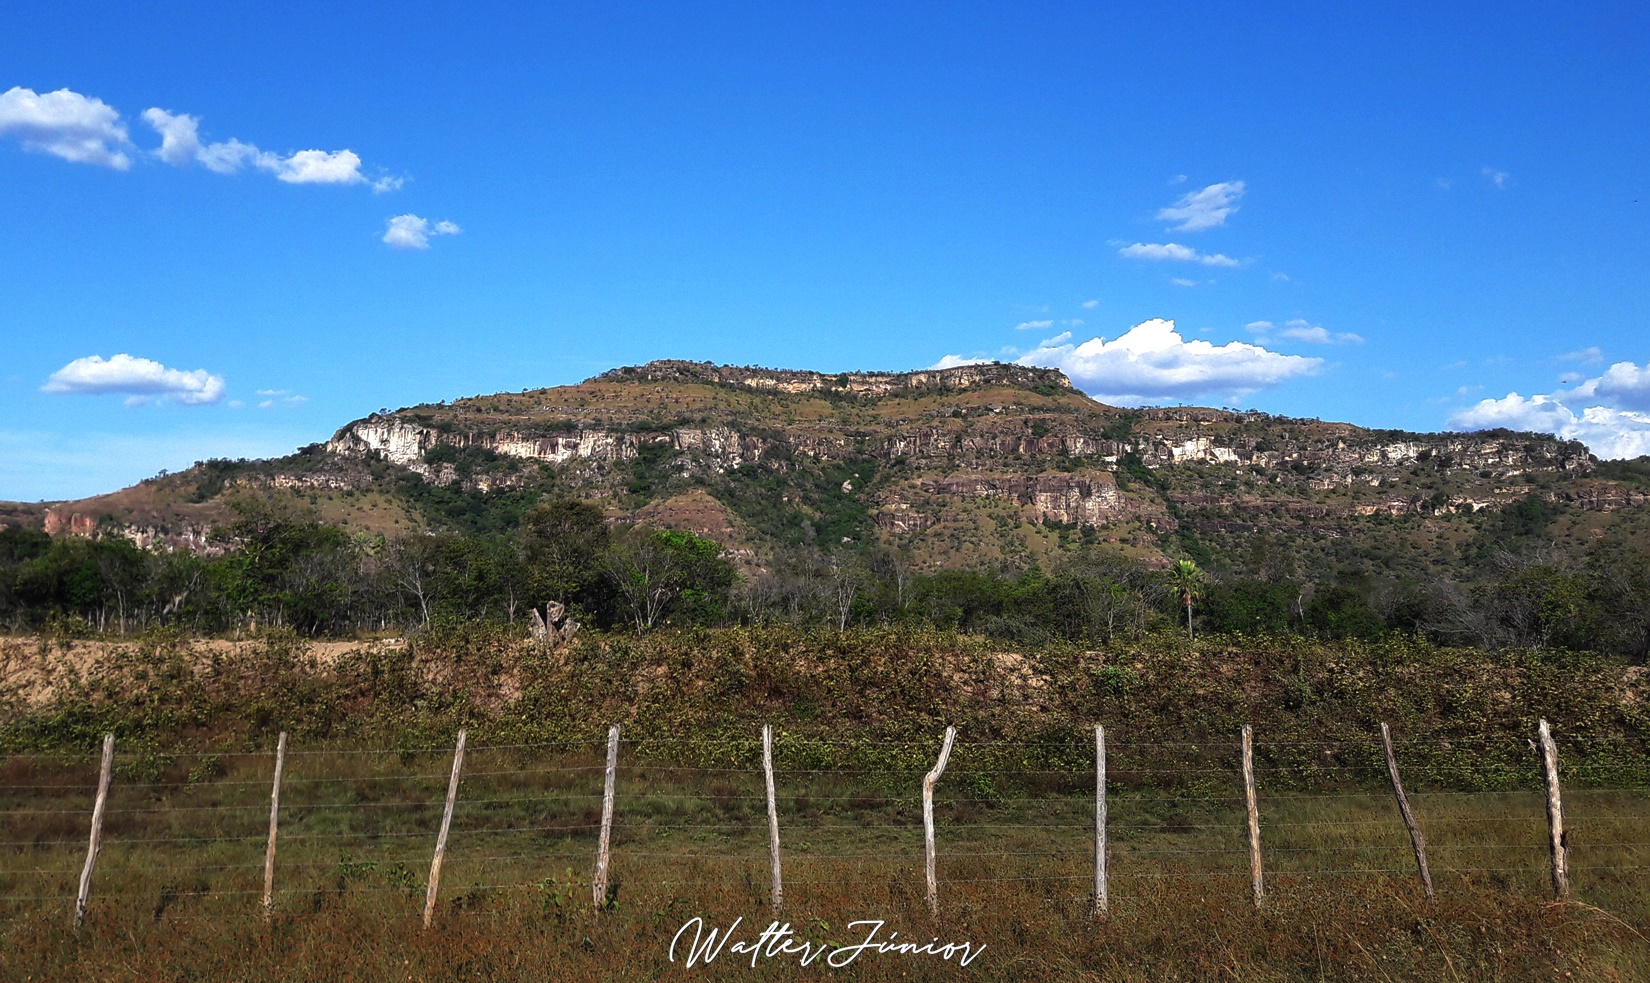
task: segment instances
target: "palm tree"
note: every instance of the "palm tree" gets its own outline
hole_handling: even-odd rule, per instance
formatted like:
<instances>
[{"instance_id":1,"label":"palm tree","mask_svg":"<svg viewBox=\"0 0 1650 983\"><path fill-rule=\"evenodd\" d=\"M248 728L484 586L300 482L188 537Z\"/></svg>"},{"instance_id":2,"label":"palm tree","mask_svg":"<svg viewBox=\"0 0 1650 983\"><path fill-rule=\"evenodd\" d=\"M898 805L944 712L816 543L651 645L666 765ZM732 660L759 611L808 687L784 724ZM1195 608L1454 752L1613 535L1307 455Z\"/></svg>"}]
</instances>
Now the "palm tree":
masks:
<instances>
[{"instance_id":1,"label":"palm tree","mask_svg":"<svg viewBox=\"0 0 1650 983\"><path fill-rule=\"evenodd\" d=\"M1193 639L1193 622L1192 617L1194 601L1201 598L1200 586L1204 579L1204 574L1193 560L1179 560L1169 571L1171 593L1179 598L1184 604L1187 616L1188 638Z\"/></svg>"}]
</instances>

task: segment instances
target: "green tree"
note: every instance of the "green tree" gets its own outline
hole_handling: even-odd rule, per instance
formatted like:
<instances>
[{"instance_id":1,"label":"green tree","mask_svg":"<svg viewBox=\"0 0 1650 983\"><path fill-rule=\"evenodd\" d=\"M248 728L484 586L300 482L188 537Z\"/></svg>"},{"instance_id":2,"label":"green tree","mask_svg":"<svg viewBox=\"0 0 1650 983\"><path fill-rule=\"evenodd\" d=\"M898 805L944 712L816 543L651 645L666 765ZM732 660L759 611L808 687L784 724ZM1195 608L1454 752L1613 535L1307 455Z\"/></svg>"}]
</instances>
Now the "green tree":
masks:
<instances>
[{"instance_id":1,"label":"green tree","mask_svg":"<svg viewBox=\"0 0 1650 983\"><path fill-rule=\"evenodd\" d=\"M1201 598L1202 587L1206 577L1194 560L1179 560L1168 570L1170 593L1184 605L1187 620L1188 638L1193 639L1193 606L1195 601Z\"/></svg>"}]
</instances>

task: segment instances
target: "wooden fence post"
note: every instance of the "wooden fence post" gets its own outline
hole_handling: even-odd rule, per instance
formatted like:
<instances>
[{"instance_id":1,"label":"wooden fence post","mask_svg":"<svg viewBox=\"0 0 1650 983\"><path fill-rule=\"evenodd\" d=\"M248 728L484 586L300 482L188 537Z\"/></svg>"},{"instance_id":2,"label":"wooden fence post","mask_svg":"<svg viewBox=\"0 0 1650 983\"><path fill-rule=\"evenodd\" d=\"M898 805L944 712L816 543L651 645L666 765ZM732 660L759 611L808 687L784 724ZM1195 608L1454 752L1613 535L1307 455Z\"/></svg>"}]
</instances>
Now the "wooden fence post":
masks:
<instances>
[{"instance_id":1,"label":"wooden fence post","mask_svg":"<svg viewBox=\"0 0 1650 983\"><path fill-rule=\"evenodd\" d=\"M460 779L468 731L462 728L458 733L444 812L433 857L423 917L423 925L426 930L431 926L438 895L440 876Z\"/></svg>"},{"instance_id":2,"label":"wooden fence post","mask_svg":"<svg viewBox=\"0 0 1650 983\"><path fill-rule=\"evenodd\" d=\"M1549 825L1552 881L1555 898L1562 900L1570 896L1567 849L1567 835L1564 829L1556 747L1551 735L1549 725L1545 719L1540 719L1538 729L1546 789L1546 806Z\"/></svg>"},{"instance_id":3,"label":"wooden fence post","mask_svg":"<svg viewBox=\"0 0 1650 983\"><path fill-rule=\"evenodd\" d=\"M1096 820L1095 863L1095 915L1104 916L1109 912L1107 857L1106 749L1103 726L1096 724L1095 729L1096 763Z\"/></svg>"},{"instance_id":4,"label":"wooden fence post","mask_svg":"<svg viewBox=\"0 0 1650 983\"><path fill-rule=\"evenodd\" d=\"M1245 724L1242 729L1242 772L1245 788L1249 850L1253 899L1257 907L1262 903L1264 888L1257 801L1254 768L1252 726Z\"/></svg>"},{"instance_id":5,"label":"wooden fence post","mask_svg":"<svg viewBox=\"0 0 1650 983\"><path fill-rule=\"evenodd\" d=\"M598 909L606 903L608 889L611 828L614 807L617 757L620 737L620 725L615 724L610 727L608 741L601 826L599 833L597 862L592 886L594 904Z\"/></svg>"},{"instance_id":6,"label":"wooden fence post","mask_svg":"<svg viewBox=\"0 0 1650 983\"><path fill-rule=\"evenodd\" d=\"M926 774L923 783L923 815L925 835L925 869L928 906L934 916L938 916L938 904L935 830L933 816L933 794L934 788L946 767L955 736L955 728L948 726L945 732L942 748L935 768Z\"/></svg>"},{"instance_id":7,"label":"wooden fence post","mask_svg":"<svg viewBox=\"0 0 1650 983\"><path fill-rule=\"evenodd\" d=\"M275 761L271 798L271 804L264 873L264 890L262 902L266 920L272 916L275 860L277 843L279 803L288 734L284 731L279 733Z\"/></svg>"},{"instance_id":8,"label":"wooden fence post","mask_svg":"<svg viewBox=\"0 0 1650 983\"><path fill-rule=\"evenodd\" d=\"M77 933L82 923L88 906L90 884L101 844L102 826L111 779L114 748L114 733L107 733L103 741L99 782L93 812L88 851L79 882L74 921L74 927Z\"/></svg>"},{"instance_id":9,"label":"wooden fence post","mask_svg":"<svg viewBox=\"0 0 1650 983\"><path fill-rule=\"evenodd\" d=\"M783 897L779 829L777 817L775 785L772 757L772 725L764 725L762 733L763 753L770 838L770 857L772 881L772 905L775 913L783 908Z\"/></svg>"},{"instance_id":10,"label":"wooden fence post","mask_svg":"<svg viewBox=\"0 0 1650 983\"><path fill-rule=\"evenodd\" d=\"M1380 726L1387 768L1403 822L1410 836L1420 878L1423 884L1428 900L1435 899L1435 890L1428 863L1424 836L1414 815L1402 785L1388 723L1382 722Z\"/></svg>"}]
</instances>

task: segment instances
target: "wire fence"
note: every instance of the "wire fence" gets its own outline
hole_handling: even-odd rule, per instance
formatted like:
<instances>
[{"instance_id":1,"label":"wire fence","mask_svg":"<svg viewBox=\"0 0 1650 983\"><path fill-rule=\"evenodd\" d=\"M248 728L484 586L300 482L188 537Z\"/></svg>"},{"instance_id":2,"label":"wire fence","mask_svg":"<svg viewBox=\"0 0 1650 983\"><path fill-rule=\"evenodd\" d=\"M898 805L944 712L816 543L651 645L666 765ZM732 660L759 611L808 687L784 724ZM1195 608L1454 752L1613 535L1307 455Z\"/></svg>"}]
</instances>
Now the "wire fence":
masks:
<instances>
[{"instance_id":1,"label":"wire fence","mask_svg":"<svg viewBox=\"0 0 1650 983\"><path fill-rule=\"evenodd\" d=\"M923 776L934 773L939 741L860 741L776 735L771 806L756 734L749 738L625 737L609 769L600 738L471 746L450 798L452 748L287 748L271 836L274 752L168 752L114 750L104 767L97 754L19 754L0 758L0 910L88 903L106 912L143 905L159 917L188 917L208 902L293 915L350 897L430 896L431 855L444 823L450 823L441 892L447 913L527 894L540 902L606 904L619 889L644 896L706 888L765 895L777 855L790 900L825 887L912 893L922 888L926 841L933 840L939 890L988 898L994 883L1085 903L1183 879L1238 893L1253 876L1255 896L1310 878L1375 878L1407 885L1417 879L1416 848L1400 816L1379 735L1366 742L1255 742L1255 794L1246 792L1236 738L1111 743L1103 765L1076 742L958 741L924 811ZM1397 739L1396 756L1442 891L1477 884L1531 892L1549 892L1560 864L1583 893L1642 895L1643 871L1650 869L1650 783L1599 781L1598 749L1620 776L1636 780L1646 765L1646 743L1632 738L1565 735L1551 784L1535 749L1504 738ZM1461 788L1461 763L1436 761L1436 752L1492 745L1525 753L1528 763L1501 769L1495 789ZM820 767L816 751L827 746L875 759L891 750L888 767ZM594 869L606 826L614 884L602 899ZM1577 774L1593 780L1562 789L1561 816L1547 806L1565 780ZM108 776L99 832L92 819L104 773ZM658 751L711 751L686 764ZM1105 823L1097 823L1097 796L1105 790ZM1254 837L1245 822L1251 804L1257 813Z\"/></svg>"}]
</instances>

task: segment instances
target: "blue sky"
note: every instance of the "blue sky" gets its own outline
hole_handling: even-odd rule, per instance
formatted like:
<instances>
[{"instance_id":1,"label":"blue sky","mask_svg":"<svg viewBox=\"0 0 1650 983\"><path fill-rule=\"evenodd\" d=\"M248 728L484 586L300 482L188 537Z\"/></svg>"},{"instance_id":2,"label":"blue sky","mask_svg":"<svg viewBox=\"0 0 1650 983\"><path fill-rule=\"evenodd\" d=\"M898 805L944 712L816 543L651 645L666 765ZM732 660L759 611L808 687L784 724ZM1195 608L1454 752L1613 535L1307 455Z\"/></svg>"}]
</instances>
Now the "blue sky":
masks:
<instances>
[{"instance_id":1,"label":"blue sky","mask_svg":"<svg viewBox=\"0 0 1650 983\"><path fill-rule=\"evenodd\" d=\"M1419 430L1507 425L1564 432L1609 455L1650 454L1650 18L1637 4L1543 5L655 4L497 5L453 4L33 4L8 12L0 60L0 500L93 495L205 457L282 454L376 408L573 382L617 365L668 357L827 370L912 368L979 357L1063 366L1091 394L1124 402L1226 405Z\"/></svg>"}]
</instances>

